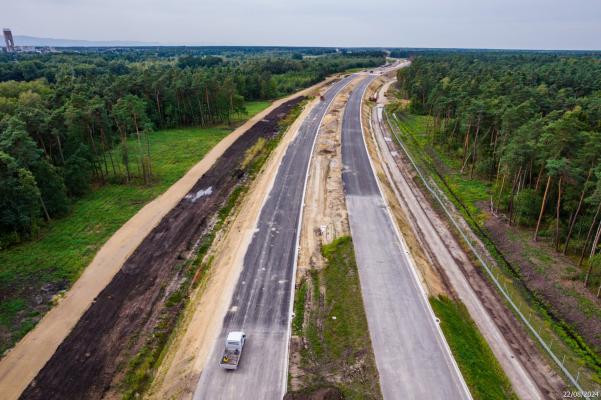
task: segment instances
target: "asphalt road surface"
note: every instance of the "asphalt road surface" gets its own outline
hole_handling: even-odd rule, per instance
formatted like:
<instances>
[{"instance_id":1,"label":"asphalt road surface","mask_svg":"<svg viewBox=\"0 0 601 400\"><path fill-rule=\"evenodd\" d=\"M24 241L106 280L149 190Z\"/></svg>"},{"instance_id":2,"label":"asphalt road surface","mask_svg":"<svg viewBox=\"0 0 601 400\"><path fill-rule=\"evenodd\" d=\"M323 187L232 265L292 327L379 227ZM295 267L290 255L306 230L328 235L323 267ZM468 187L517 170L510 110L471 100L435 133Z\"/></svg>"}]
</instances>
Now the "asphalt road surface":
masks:
<instances>
[{"instance_id":1,"label":"asphalt road surface","mask_svg":"<svg viewBox=\"0 0 601 400\"><path fill-rule=\"evenodd\" d=\"M362 97L365 89L374 77L365 78L353 91L344 112L342 138L343 181L353 240L359 272L362 293L382 390L385 399L469 399L470 395L449 351L410 262L409 257L398 236L374 175L363 139L360 116Z\"/></svg>"},{"instance_id":2,"label":"asphalt road surface","mask_svg":"<svg viewBox=\"0 0 601 400\"><path fill-rule=\"evenodd\" d=\"M297 232L306 175L313 145L321 120L333 98L353 78L349 77L337 82L326 92L324 100L316 105L301 126L297 136L289 146L280 166L272 189L261 211L256 231L245 256L243 268L235 289L229 309L224 319L223 328L198 382L193 399L282 399L286 389L288 352L290 307L297 241ZM233 372L220 369L219 364L227 331L244 330L247 338L238 369Z\"/></svg>"}]
</instances>

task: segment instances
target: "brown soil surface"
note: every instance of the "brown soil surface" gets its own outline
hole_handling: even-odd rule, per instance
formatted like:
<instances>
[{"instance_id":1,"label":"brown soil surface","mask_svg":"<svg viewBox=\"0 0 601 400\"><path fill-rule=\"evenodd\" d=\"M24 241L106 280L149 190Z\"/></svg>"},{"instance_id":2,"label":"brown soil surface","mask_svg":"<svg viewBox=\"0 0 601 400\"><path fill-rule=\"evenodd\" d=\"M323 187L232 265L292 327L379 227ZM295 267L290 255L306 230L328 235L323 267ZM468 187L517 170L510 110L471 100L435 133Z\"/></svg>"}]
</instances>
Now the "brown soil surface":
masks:
<instances>
[{"instance_id":1,"label":"brown soil surface","mask_svg":"<svg viewBox=\"0 0 601 400\"><path fill-rule=\"evenodd\" d=\"M323 265L323 258L321 254L321 246L331 242L336 238L350 233L342 184L341 135L342 114L350 92L354 86L352 82L335 98L322 122L311 161L306 193L301 234L301 248L299 252L298 274L302 275L313 267Z\"/></svg>"},{"instance_id":2,"label":"brown soil surface","mask_svg":"<svg viewBox=\"0 0 601 400\"><path fill-rule=\"evenodd\" d=\"M173 336L173 341L167 350L163 361L147 395L149 399L191 399L193 393L208 356L220 331L236 283L241 270L244 257L255 230L261 209L273 185L279 167L289 145L295 138L301 123L307 116L316 100L312 101L290 127L279 144L270 156L259 175L254 180L245 196L235 210L235 214L216 238L207 255L213 260L208 274L193 294L183 315L182 321Z\"/></svg>"},{"instance_id":3,"label":"brown soil surface","mask_svg":"<svg viewBox=\"0 0 601 400\"><path fill-rule=\"evenodd\" d=\"M115 384L114 377L128 360L138 352L146 336L151 333L169 295L178 287L177 282L183 278L179 267L188 256L197 240L205 233L214 215L244 174L239 168L247 150L260 138L271 138L277 131L278 121L302 99L296 98L279 106L237 139L196 183L187 195L171 210L142 242L111 281L98 296L73 329L22 395L21 399L46 399L50 398L73 399L99 399Z\"/></svg>"},{"instance_id":4,"label":"brown soil surface","mask_svg":"<svg viewBox=\"0 0 601 400\"><path fill-rule=\"evenodd\" d=\"M301 393L289 393L284 396L284 400L344 400L345 398L343 394L339 389L333 388L321 388Z\"/></svg>"},{"instance_id":5,"label":"brown soil surface","mask_svg":"<svg viewBox=\"0 0 601 400\"><path fill-rule=\"evenodd\" d=\"M571 278L578 273L578 267L564 255L555 252L547 243L531 241L531 232L525 232L504 222L500 218L489 214L485 226L495 245L512 265L519 266L521 278L528 288L541 297L554 313L576 329L593 349L597 353L601 352L601 301L583 287L581 282Z\"/></svg>"}]
</instances>

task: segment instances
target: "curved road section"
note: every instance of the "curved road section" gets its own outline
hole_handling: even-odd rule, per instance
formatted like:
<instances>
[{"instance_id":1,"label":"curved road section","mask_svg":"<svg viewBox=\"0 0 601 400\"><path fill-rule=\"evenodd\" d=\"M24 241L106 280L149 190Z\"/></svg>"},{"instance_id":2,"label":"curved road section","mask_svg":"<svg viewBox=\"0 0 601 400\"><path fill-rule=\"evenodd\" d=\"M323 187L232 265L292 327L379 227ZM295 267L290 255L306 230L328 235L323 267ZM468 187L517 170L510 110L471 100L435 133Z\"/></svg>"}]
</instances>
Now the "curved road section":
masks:
<instances>
[{"instance_id":1,"label":"curved road section","mask_svg":"<svg viewBox=\"0 0 601 400\"><path fill-rule=\"evenodd\" d=\"M278 170L273 187L261 211L256 231L245 255L243 266L229 309L224 319L222 330L197 385L193 399L282 399L286 389L290 316L298 240L299 218L301 212L306 176L314 142L322 119L331 101L353 77L348 77L336 83L326 92L324 99L315 106L301 126L297 136L289 146ZM234 371L227 371L220 368L219 363L224 346L225 337L229 331L243 330L247 337L238 369Z\"/></svg>"},{"instance_id":2,"label":"curved road section","mask_svg":"<svg viewBox=\"0 0 601 400\"><path fill-rule=\"evenodd\" d=\"M454 361L419 282L408 253L404 248L376 180L364 142L361 121L361 104L365 90L374 77L370 76L359 83L350 97L343 116L342 146L343 180L347 206L365 308L384 399L471 399L470 394Z\"/></svg>"}]
</instances>

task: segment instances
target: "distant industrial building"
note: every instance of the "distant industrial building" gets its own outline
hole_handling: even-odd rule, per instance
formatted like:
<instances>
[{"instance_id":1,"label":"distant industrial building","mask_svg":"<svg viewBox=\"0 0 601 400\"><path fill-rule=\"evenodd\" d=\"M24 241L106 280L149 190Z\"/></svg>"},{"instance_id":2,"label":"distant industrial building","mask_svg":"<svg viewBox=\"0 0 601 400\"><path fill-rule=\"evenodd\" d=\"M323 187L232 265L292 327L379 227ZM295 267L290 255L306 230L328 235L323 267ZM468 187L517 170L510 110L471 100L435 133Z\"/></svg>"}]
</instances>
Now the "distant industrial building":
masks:
<instances>
[{"instance_id":1,"label":"distant industrial building","mask_svg":"<svg viewBox=\"0 0 601 400\"><path fill-rule=\"evenodd\" d=\"M8 52L15 52L15 46L13 36L11 30L7 28L3 28L3 34L7 53Z\"/></svg>"},{"instance_id":2,"label":"distant industrial building","mask_svg":"<svg viewBox=\"0 0 601 400\"><path fill-rule=\"evenodd\" d=\"M3 28L3 34L5 43L5 47L0 47L0 52L17 53L38 53L42 54L47 53L54 53L58 52L52 47L46 46L37 46L33 45L25 46L16 46L14 40L11 30L8 28Z\"/></svg>"}]
</instances>

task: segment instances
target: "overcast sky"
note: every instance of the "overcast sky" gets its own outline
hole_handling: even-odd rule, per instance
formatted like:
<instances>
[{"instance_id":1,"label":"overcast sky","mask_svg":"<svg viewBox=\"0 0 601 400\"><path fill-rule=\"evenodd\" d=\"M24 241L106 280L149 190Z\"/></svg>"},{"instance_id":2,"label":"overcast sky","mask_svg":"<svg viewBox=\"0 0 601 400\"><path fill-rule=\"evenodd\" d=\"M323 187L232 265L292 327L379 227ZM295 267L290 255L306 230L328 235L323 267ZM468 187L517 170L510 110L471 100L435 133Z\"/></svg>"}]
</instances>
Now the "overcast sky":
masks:
<instances>
[{"instance_id":1,"label":"overcast sky","mask_svg":"<svg viewBox=\"0 0 601 400\"><path fill-rule=\"evenodd\" d=\"M231 45L366 46L500 48L551 49L601 49L601 0L307 0L1 0L0 24L13 29L13 34L58 38L97 40L128 40L158 42L166 44Z\"/></svg>"}]
</instances>

